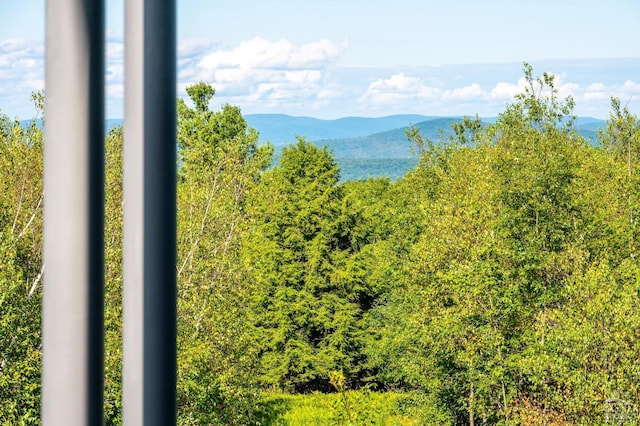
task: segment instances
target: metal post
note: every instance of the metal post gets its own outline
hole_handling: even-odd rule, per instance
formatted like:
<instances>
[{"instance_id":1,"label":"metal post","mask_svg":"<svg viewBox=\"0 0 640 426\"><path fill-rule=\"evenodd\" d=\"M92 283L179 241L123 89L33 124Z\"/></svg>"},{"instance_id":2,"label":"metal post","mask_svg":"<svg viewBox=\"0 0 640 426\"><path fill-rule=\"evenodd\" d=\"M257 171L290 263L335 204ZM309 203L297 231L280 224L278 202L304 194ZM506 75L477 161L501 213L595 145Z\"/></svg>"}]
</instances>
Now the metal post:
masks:
<instances>
[{"instance_id":1,"label":"metal post","mask_svg":"<svg viewBox=\"0 0 640 426\"><path fill-rule=\"evenodd\" d=\"M104 135L104 5L102 0L48 0L46 6L46 86L44 256L46 268L43 299L43 327L42 422L46 425L101 425L103 414L103 295Z\"/></svg>"},{"instance_id":2,"label":"metal post","mask_svg":"<svg viewBox=\"0 0 640 426\"><path fill-rule=\"evenodd\" d=\"M125 81L124 162L124 334L123 405L124 424L129 425L173 425L176 421L176 218L175 195L176 171L176 126L175 119L176 43L175 0L127 0L125 13Z\"/></svg>"}]
</instances>

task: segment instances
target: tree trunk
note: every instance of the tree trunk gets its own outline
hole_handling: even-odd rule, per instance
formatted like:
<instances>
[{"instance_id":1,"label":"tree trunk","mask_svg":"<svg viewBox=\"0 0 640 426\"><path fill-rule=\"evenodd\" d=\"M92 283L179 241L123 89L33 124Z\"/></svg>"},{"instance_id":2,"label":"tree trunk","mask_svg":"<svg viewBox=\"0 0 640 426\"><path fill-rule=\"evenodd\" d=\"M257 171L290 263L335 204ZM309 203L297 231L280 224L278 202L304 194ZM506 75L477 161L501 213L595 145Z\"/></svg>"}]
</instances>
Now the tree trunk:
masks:
<instances>
[{"instance_id":1,"label":"tree trunk","mask_svg":"<svg viewBox=\"0 0 640 426\"><path fill-rule=\"evenodd\" d=\"M474 419L474 411L475 395L473 383L471 383L470 386L469 403L468 407L469 417L469 425L471 426L475 426Z\"/></svg>"}]
</instances>

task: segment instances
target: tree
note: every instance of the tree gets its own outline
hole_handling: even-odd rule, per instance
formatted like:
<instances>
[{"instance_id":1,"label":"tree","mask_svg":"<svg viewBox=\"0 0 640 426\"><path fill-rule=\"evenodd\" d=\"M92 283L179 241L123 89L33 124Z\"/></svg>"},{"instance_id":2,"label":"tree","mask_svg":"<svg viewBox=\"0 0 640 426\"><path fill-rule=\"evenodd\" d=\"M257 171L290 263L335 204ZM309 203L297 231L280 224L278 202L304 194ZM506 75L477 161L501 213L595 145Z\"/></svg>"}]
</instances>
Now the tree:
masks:
<instances>
[{"instance_id":1,"label":"tree","mask_svg":"<svg viewBox=\"0 0 640 426\"><path fill-rule=\"evenodd\" d=\"M627 107L621 108L620 100L616 98L611 98L611 105L612 110L605 129L598 132L598 139L601 145L610 153L626 162L627 172L631 175L634 169L638 167L638 161L640 158L640 122L637 117L630 112Z\"/></svg>"},{"instance_id":2,"label":"tree","mask_svg":"<svg viewBox=\"0 0 640 426\"><path fill-rule=\"evenodd\" d=\"M272 152L271 145L257 146L257 132L248 127L237 107L225 105L218 111L211 111L207 105L216 91L204 82L186 88L195 107L191 108L182 100L178 100L178 132L179 162L177 194L178 228L178 408L181 421L202 424L240 424L255 423L260 410L254 374L254 341L244 307L248 294L247 280L239 258L242 233L245 232L247 193L259 180L261 171L269 164Z\"/></svg>"},{"instance_id":3,"label":"tree","mask_svg":"<svg viewBox=\"0 0 640 426\"><path fill-rule=\"evenodd\" d=\"M339 170L334 158L325 148L320 149L300 137L295 145L284 148L279 165L267 171L251 196L252 221L244 250L245 264L254 283L252 298L252 319L260 338L261 379L264 384L302 392L330 389L328 377L330 371L339 371L352 378L357 372L361 330L359 320L362 314L360 300L367 291L357 263L352 261L354 249L349 231L349 223L341 213L342 189L338 186Z\"/></svg>"},{"instance_id":4,"label":"tree","mask_svg":"<svg viewBox=\"0 0 640 426\"><path fill-rule=\"evenodd\" d=\"M40 404L40 367L41 353L40 311L43 268L42 263L43 138L35 120L25 128L17 121L12 122L6 116L0 115L0 422L7 424L36 424L39 418Z\"/></svg>"},{"instance_id":5,"label":"tree","mask_svg":"<svg viewBox=\"0 0 640 426\"><path fill-rule=\"evenodd\" d=\"M122 319L123 251L123 128L118 127L110 130L105 137L105 210L104 232L105 238L105 283L104 298L105 344L104 420L107 425L122 425L122 363L123 359L122 346L122 331L123 323Z\"/></svg>"},{"instance_id":6,"label":"tree","mask_svg":"<svg viewBox=\"0 0 640 426\"><path fill-rule=\"evenodd\" d=\"M638 422L638 403L640 399L639 372L637 358L640 353L640 316L638 312L638 278L640 271L636 262L628 260L613 270L608 262L596 260L584 268L584 272L575 274L565 285L566 304L540 312L533 328L533 338L526 351L531 358L523 369L533 383L537 385L541 394L536 399L541 407L563 414L569 421L585 424L629 424ZM577 259L577 262L584 263L586 259Z\"/></svg>"},{"instance_id":7,"label":"tree","mask_svg":"<svg viewBox=\"0 0 640 426\"><path fill-rule=\"evenodd\" d=\"M640 236L640 229L638 225L638 218L640 218L640 173L640 120L625 107L621 109L620 101L614 97L611 101L612 110L605 130L598 131L598 139L600 144L618 165L617 170L624 171L626 178L620 178L613 192L619 200L614 205L619 206L619 211L623 215L614 214L613 216L621 219L629 224L619 223L616 232L624 238L623 246L617 247L632 256L638 255Z\"/></svg>"},{"instance_id":8,"label":"tree","mask_svg":"<svg viewBox=\"0 0 640 426\"><path fill-rule=\"evenodd\" d=\"M452 136L437 143L424 139L414 131L408 133L421 152L420 172L428 184L417 185L413 190L425 192L421 204L422 233L412 247L400 286L390 296L387 303L376 310L380 327L380 380L409 388L420 388L436 396L455 422L493 422L508 420L514 404L524 397L540 398L538 389L522 379L527 364L534 362L525 349L534 343L529 339L540 313L561 303L570 277L579 272L570 261L582 251L574 246L584 221L574 190L582 152L586 146L575 130L571 114L573 103L571 99L559 101L552 74L533 79L531 67L525 64L526 89L499 117L495 125L481 126L478 120L468 119L456 125Z\"/></svg>"}]
</instances>

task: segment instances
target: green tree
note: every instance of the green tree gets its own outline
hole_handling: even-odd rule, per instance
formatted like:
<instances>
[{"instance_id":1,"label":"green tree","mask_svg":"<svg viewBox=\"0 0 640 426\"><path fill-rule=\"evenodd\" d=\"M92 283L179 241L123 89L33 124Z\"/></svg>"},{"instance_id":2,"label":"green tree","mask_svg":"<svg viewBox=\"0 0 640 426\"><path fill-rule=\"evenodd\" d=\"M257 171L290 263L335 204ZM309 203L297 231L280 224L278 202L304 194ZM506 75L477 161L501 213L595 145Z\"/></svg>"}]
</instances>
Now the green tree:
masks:
<instances>
[{"instance_id":1,"label":"green tree","mask_svg":"<svg viewBox=\"0 0 640 426\"><path fill-rule=\"evenodd\" d=\"M583 273L577 273L568 281L565 289L566 303L539 313L533 331L534 337L526 351L530 358L523 370L534 384L538 384L543 395L537 397L540 406L561 413L570 421L582 424L633 424L640 420L638 405L640 401L639 372L637 358L640 353L640 318L638 314L640 281L640 269L635 261L628 261L614 270L606 261L596 261L585 267ZM576 259L577 262L584 263L586 259Z\"/></svg>"},{"instance_id":2,"label":"green tree","mask_svg":"<svg viewBox=\"0 0 640 426\"><path fill-rule=\"evenodd\" d=\"M40 406L41 337L40 326L40 312L42 281L42 204L43 142L42 133L33 120L25 129L19 121L10 121L6 116L0 115L0 424L38 424Z\"/></svg>"},{"instance_id":3,"label":"green tree","mask_svg":"<svg viewBox=\"0 0 640 426\"><path fill-rule=\"evenodd\" d=\"M179 178L177 190L178 226L178 405L181 422L187 424L245 424L258 422L260 407L253 371L255 362L254 339L246 315L245 302L248 297L247 279L238 256L246 220L246 194L259 180L261 170L268 166L272 152L271 145L257 146L257 132L248 127L237 107L225 105L218 111L211 111L208 106L215 90L204 82L186 88L195 107L191 108L182 100L178 100L178 116Z\"/></svg>"},{"instance_id":4,"label":"green tree","mask_svg":"<svg viewBox=\"0 0 640 426\"><path fill-rule=\"evenodd\" d=\"M555 275L563 278L556 303L549 304L537 312L519 368L530 384L527 398L540 408L560 415L568 421L587 424L614 423L635 423L638 419L638 399L636 358L640 352L635 342L639 332L639 320L634 307L639 303L638 292L637 231L634 217L637 211L637 165L633 149L638 120L626 110L621 112L619 103L612 101L612 112L605 131L600 132L601 147L584 148L578 151L579 165L572 180L571 196L577 209L577 224L570 246L554 257Z\"/></svg>"},{"instance_id":5,"label":"green tree","mask_svg":"<svg viewBox=\"0 0 640 426\"><path fill-rule=\"evenodd\" d=\"M533 78L531 67L525 64L526 89L499 117L495 125L481 126L478 120L467 119L455 126L453 135L438 142L425 140L415 131L408 133L422 155L419 168L423 181L413 189L424 193L421 204L422 233L411 248L409 259L405 264L403 282L377 310L380 340L377 346L381 380L405 387L422 389L436 396L455 422L493 422L508 420L514 404L522 398L542 398L541 388L526 376L527 366L536 361L524 350L532 344L532 333L540 313L562 303L569 277L581 271L572 260L581 253L579 229L586 224L574 188L586 143L576 133L571 114L573 103L571 99L559 100L552 75Z\"/></svg>"},{"instance_id":6,"label":"green tree","mask_svg":"<svg viewBox=\"0 0 640 426\"><path fill-rule=\"evenodd\" d=\"M625 172L626 176L620 176L613 191L619 201L613 205L618 206L620 214L614 214L613 217L622 220L617 225L616 233L624 240L618 249L630 256L638 255L640 236L640 230L638 223L640 216L640 159L640 120L625 107L621 108L620 101L614 97L611 101L612 111L608 120L606 128L598 133L598 140L618 166L616 170Z\"/></svg>"},{"instance_id":7,"label":"green tree","mask_svg":"<svg viewBox=\"0 0 640 426\"><path fill-rule=\"evenodd\" d=\"M476 417L495 422L497 414L504 409L509 382L505 374L505 313L508 297L504 294L498 257L500 242L495 233L497 211L495 178L487 155L492 147L485 145L475 149L460 149L447 155L446 168L433 170L438 176L437 194L423 209L424 231L413 246L404 269L405 283L390 299L390 304L379 309L392 329L382 328L382 376L408 388L418 388L438 396L443 406L447 406L453 419L472 423Z\"/></svg>"},{"instance_id":8,"label":"green tree","mask_svg":"<svg viewBox=\"0 0 640 426\"><path fill-rule=\"evenodd\" d=\"M104 420L106 425L122 425L122 314L123 254L123 130L121 126L110 130L105 137L105 248L105 295L104 299L105 357Z\"/></svg>"},{"instance_id":9,"label":"green tree","mask_svg":"<svg viewBox=\"0 0 640 426\"><path fill-rule=\"evenodd\" d=\"M359 264L353 257L355 250L350 232L349 217L340 213L344 190L338 185L339 169L333 157L325 147L321 149L299 137L297 144L284 148L279 165L265 172L251 199L252 220L245 247L245 264L254 283L252 298L252 319L259 334L262 380L265 384L296 391L331 390L327 375L332 371L339 371L352 378L357 372L362 329L359 320L362 314L361 301L368 291Z\"/></svg>"}]
</instances>

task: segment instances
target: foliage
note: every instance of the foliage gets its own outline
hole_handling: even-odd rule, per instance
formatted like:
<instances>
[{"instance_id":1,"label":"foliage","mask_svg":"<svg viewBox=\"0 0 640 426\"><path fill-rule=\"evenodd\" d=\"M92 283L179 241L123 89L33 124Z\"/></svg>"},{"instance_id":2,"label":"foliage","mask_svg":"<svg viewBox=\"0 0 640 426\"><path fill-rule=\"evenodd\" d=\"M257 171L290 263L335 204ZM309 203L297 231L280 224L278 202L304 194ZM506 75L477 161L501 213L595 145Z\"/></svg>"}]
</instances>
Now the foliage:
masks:
<instances>
[{"instance_id":1,"label":"foliage","mask_svg":"<svg viewBox=\"0 0 640 426\"><path fill-rule=\"evenodd\" d=\"M105 137L105 268L104 316L105 320L105 355L104 422L108 425L118 425L122 423L122 300L123 222L123 129L119 127L111 130Z\"/></svg>"},{"instance_id":2,"label":"foliage","mask_svg":"<svg viewBox=\"0 0 640 426\"><path fill-rule=\"evenodd\" d=\"M195 107L189 108L183 100L178 101L179 180L177 189L178 229L178 407L181 422L201 424L245 424L256 421L260 414L255 404L257 389L252 371L255 367L254 335L247 330L247 312L243 308L248 295L246 272L240 267L239 254L241 237L247 220L246 209L246 194L257 182L260 171L268 165L273 149L269 146L257 147L257 133L248 127L237 107L226 105L218 112L209 111L208 103L215 92L211 86L200 82L187 90Z\"/></svg>"},{"instance_id":3,"label":"foliage","mask_svg":"<svg viewBox=\"0 0 640 426\"><path fill-rule=\"evenodd\" d=\"M238 108L225 104L218 112L208 109L215 90L204 82L187 88L191 104L178 100L178 407L180 424L345 424L636 424L640 415L640 278L638 218L640 214L640 121L614 98L607 128L598 134L599 146L588 144L576 130L572 98L559 99L553 74L536 77L525 63L526 87L490 126L470 117L458 121L435 141L414 128L407 132L419 157L417 167L400 179L340 180L340 170L332 152L301 139L284 149L278 165L270 167L273 147L257 145L257 133L247 125ZM35 124L25 127L0 115L0 424L38 424L40 381L40 313L42 274L42 134ZM105 264L105 423L121 424L122 129L114 129L106 136Z\"/></svg>"},{"instance_id":4,"label":"foliage","mask_svg":"<svg viewBox=\"0 0 640 426\"><path fill-rule=\"evenodd\" d=\"M635 216L637 185L633 186L633 166L626 179L619 173L629 167L629 143L616 142L621 135L633 135L638 121L613 103L613 123L601 137L612 157L585 143L575 130L571 98L559 101L552 74L533 79L531 67L525 64L526 89L499 117L494 125L483 127L470 118L455 126L454 135L434 142L413 131L408 133L420 152L421 181L412 188L428 195L420 200L423 231L411 247L400 284L372 314L378 337L367 350L370 359L378 369L380 382L409 389L419 388L437 397L456 423L526 422L532 412L542 413L550 421L601 423L609 401L622 401L626 407L637 406L632 357L639 354L634 345L637 316L629 310L638 302ZM627 335L608 341L619 326ZM618 276L607 264L627 272ZM599 330L593 320L602 315Z\"/></svg>"},{"instance_id":5,"label":"foliage","mask_svg":"<svg viewBox=\"0 0 640 426\"><path fill-rule=\"evenodd\" d=\"M359 295L367 292L359 273L359 266L352 261L354 249L350 240L348 225L340 210L343 194L337 184L339 177L335 161L326 149L320 149L300 138L297 144L285 149L280 160L280 165L265 172L251 199L253 216L244 251L245 263L254 283L251 299L252 319L259 336L262 371L261 379L264 383L292 390L305 391L327 389L327 374L333 370L343 370L355 373L359 342L361 308L359 304Z\"/></svg>"},{"instance_id":6,"label":"foliage","mask_svg":"<svg viewBox=\"0 0 640 426\"><path fill-rule=\"evenodd\" d=\"M40 402L40 312L42 276L42 204L43 142L42 133L35 124L35 120L25 129L18 121L12 122L6 116L0 115L0 424L34 424L38 422ZM37 106L38 95L33 96Z\"/></svg>"}]
</instances>

